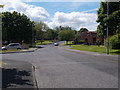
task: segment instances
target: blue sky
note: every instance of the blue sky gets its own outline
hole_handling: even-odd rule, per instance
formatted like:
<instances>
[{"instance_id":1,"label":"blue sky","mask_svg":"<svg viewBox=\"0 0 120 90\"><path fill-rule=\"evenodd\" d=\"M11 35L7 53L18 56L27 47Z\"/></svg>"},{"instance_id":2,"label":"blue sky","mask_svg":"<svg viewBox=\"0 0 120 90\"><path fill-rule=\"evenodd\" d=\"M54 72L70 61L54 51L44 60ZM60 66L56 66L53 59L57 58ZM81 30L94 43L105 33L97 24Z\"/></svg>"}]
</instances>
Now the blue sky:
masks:
<instances>
[{"instance_id":1,"label":"blue sky","mask_svg":"<svg viewBox=\"0 0 120 90\"><path fill-rule=\"evenodd\" d=\"M11 12L16 11L23 14L27 15L32 21L42 21L46 23L50 28L55 28L57 26L69 26L77 30L84 27L84 28L88 28L91 31L95 31L97 29L97 25L96 21L97 17L97 12L96 12L99 7L100 3L101 2L23 2L19 0L15 2L6 2L0 3L0 4L4 4L5 6L3 11L9 11Z\"/></svg>"},{"instance_id":2,"label":"blue sky","mask_svg":"<svg viewBox=\"0 0 120 90\"><path fill-rule=\"evenodd\" d=\"M49 13L52 17L54 14L54 13L59 11L60 12L70 13L71 12L80 12L94 9L98 8L100 3L98 2L26 2L27 4L31 4L32 5L44 7ZM88 12L91 13L96 13L96 11L92 11L94 12Z\"/></svg>"}]
</instances>

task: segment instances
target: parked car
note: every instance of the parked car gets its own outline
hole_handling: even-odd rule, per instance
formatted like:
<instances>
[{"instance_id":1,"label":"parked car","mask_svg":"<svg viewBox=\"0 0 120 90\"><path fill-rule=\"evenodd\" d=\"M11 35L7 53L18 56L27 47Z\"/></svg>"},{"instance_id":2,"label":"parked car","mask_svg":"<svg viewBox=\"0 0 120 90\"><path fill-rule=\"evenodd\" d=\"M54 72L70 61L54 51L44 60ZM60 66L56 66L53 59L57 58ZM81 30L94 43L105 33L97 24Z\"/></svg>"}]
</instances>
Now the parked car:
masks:
<instances>
[{"instance_id":1,"label":"parked car","mask_svg":"<svg viewBox=\"0 0 120 90\"><path fill-rule=\"evenodd\" d=\"M58 46L59 44L58 43L54 43L54 46Z\"/></svg>"},{"instance_id":2,"label":"parked car","mask_svg":"<svg viewBox=\"0 0 120 90\"><path fill-rule=\"evenodd\" d=\"M16 49L22 49L22 45L21 47L20 43L11 43L6 46L2 47L1 46L1 50L5 50Z\"/></svg>"},{"instance_id":3,"label":"parked car","mask_svg":"<svg viewBox=\"0 0 120 90\"><path fill-rule=\"evenodd\" d=\"M36 48L43 48L43 46L39 45L35 45Z\"/></svg>"}]
</instances>

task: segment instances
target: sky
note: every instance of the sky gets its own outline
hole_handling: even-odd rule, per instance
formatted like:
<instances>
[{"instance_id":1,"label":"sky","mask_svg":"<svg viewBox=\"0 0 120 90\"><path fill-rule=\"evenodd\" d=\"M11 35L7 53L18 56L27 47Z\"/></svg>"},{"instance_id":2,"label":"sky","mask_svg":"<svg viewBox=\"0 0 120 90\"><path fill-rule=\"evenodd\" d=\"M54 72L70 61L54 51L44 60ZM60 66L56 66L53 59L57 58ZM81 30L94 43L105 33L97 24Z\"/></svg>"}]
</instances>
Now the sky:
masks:
<instances>
[{"instance_id":1,"label":"sky","mask_svg":"<svg viewBox=\"0 0 120 90\"><path fill-rule=\"evenodd\" d=\"M97 28L98 23L96 23L97 15L97 11L100 5L100 2L32 2L23 2L19 0L18 1L12 2L1 2L0 4L4 4L5 5L3 9L0 10L1 12L5 11L9 11L11 12L16 11L22 14L24 14L28 16L32 21L42 21L46 23L49 27L54 29L57 26L69 26L76 30L80 30L80 28L86 28L91 31L95 31Z\"/></svg>"}]
</instances>

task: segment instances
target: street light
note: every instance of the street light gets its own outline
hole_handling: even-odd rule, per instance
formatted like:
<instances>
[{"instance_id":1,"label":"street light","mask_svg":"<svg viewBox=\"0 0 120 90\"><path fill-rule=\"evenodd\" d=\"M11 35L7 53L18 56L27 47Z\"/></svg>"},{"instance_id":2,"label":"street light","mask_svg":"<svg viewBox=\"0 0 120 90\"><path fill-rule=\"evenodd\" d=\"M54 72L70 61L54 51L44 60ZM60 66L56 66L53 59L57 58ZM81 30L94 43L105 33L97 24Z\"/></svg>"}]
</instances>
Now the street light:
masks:
<instances>
[{"instance_id":1,"label":"street light","mask_svg":"<svg viewBox=\"0 0 120 90\"><path fill-rule=\"evenodd\" d=\"M107 25L107 33L106 46L106 53L109 54L109 25ZM107 19L109 15L109 1L107 1Z\"/></svg>"}]
</instances>

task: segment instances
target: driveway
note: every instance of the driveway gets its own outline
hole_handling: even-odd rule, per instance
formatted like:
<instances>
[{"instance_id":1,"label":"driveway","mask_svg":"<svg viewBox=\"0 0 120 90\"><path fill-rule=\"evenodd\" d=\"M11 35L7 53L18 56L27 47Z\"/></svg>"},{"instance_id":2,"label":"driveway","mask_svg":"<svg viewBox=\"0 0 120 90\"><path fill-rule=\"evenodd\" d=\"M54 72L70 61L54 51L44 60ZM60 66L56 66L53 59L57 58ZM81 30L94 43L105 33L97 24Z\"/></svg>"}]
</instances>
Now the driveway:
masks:
<instances>
[{"instance_id":1,"label":"driveway","mask_svg":"<svg viewBox=\"0 0 120 90\"><path fill-rule=\"evenodd\" d=\"M34 52L24 53L23 53L4 54L2 59L8 59L20 61L26 61L33 64L35 67L35 72L37 83L39 88L118 88L118 59L117 57L111 58L104 56L86 55L88 54L77 53L66 50L63 48L59 46L55 46L51 44L52 45L45 45L44 48L39 49Z\"/></svg>"}]
</instances>

